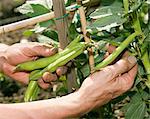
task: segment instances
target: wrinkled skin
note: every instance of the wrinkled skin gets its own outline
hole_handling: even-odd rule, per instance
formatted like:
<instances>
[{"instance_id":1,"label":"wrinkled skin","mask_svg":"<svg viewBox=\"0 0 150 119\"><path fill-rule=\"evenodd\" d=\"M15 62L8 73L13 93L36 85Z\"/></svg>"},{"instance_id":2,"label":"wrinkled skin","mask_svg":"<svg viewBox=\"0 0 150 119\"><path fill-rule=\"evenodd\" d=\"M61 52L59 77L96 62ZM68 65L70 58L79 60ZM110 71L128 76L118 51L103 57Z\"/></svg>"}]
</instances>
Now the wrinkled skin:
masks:
<instances>
[{"instance_id":1,"label":"wrinkled skin","mask_svg":"<svg viewBox=\"0 0 150 119\"><path fill-rule=\"evenodd\" d=\"M131 88L134 82L137 73L137 69L136 58L132 56L129 56L127 51L120 60L92 74L84 80L81 86L78 91L62 97L58 98L28 103L8 104L0 104L0 111L1 112L0 117L1 118L5 117L5 119L9 119L10 117L13 119L48 119L53 118L57 119L78 117L88 112L97 107L105 104L111 100L117 97ZM3 64L0 64L0 69L7 75L19 81L24 83L28 83L28 73L24 72L13 73L14 66L19 63L35 59L39 56L48 56L54 54L51 48L39 45L39 44L17 44L4 49L5 54L1 55L6 57L1 57L0 59ZM56 79L55 75L47 72L43 76L43 80L50 82ZM106 57L114 51L115 47L110 46L106 48L108 48L108 52L106 55ZM56 71L57 75L61 75L67 71L62 68ZM46 84L40 78L39 80L39 85L43 85L43 88ZM18 59L14 59L15 56Z\"/></svg>"},{"instance_id":2,"label":"wrinkled skin","mask_svg":"<svg viewBox=\"0 0 150 119\"><path fill-rule=\"evenodd\" d=\"M108 66L104 68L100 71L98 71L89 76L83 83L80 89L79 88L79 92L81 92L85 94L83 98L85 98L84 102L86 99L87 104L91 102L93 106L93 108L105 104L111 100L119 96L130 89L132 86L137 73L137 69L136 58L128 55L128 52L125 52L122 57L122 59L121 59L112 65ZM115 49L115 47L113 46L107 46L108 52L106 53L106 57L108 57Z\"/></svg>"},{"instance_id":3,"label":"wrinkled skin","mask_svg":"<svg viewBox=\"0 0 150 119\"><path fill-rule=\"evenodd\" d=\"M20 43L9 46L2 44L0 45L1 49L3 49L0 54L1 54L0 60L1 60L0 68L3 73L12 78L22 83L27 84L29 80L29 73L25 72L14 72L15 66L18 64L28 61L34 60L38 58L39 57L45 57L53 55L57 52L57 49L50 45L41 44L37 43ZM55 81L57 78L57 76L58 74L60 76L65 73L66 69L65 72L62 67L57 69L57 75L56 74L53 74L49 72L44 73L43 77L42 78L38 80L39 85L44 89L48 88L50 86L51 82L51 81Z\"/></svg>"}]
</instances>

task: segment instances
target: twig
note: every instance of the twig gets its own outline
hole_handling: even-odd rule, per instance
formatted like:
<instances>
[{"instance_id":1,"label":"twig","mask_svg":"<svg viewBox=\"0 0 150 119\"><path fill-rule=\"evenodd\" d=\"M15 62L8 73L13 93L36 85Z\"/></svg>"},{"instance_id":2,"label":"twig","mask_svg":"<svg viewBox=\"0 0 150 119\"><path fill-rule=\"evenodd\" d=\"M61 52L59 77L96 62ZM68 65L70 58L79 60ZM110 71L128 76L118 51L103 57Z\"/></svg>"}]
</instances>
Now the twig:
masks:
<instances>
[{"instance_id":1,"label":"twig","mask_svg":"<svg viewBox=\"0 0 150 119\"><path fill-rule=\"evenodd\" d=\"M37 23L46 21L54 18L55 16L54 17L54 12L49 13L45 14L32 18L17 22L2 26L0 26L0 34L2 34L13 31L23 28L28 26L35 25ZM76 10L76 5L78 4L73 4L75 5L72 5L68 7L66 7L67 12L73 11ZM84 5L85 4L86 6L89 1L85 1Z\"/></svg>"},{"instance_id":2,"label":"twig","mask_svg":"<svg viewBox=\"0 0 150 119\"><path fill-rule=\"evenodd\" d=\"M8 32L17 30L25 27L33 25L37 23L49 20L54 18L54 12L50 12L52 13L48 13L43 15L28 19L14 23L13 23L6 25L0 27L0 34L7 33Z\"/></svg>"},{"instance_id":3,"label":"twig","mask_svg":"<svg viewBox=\"0 0 150 119\"><path fill-rule=\"evenodd\" d=\"M91 42L89 38L86 36L87 32L86 29L87 25L85 13L84 8L83 6L82 6L78 8L80 16L81 23L82 27L82 30L84 37L85 42L90 43ZM95 72L94 71L94 59L93 52L92 48L90 48L88 49L89 57L89 62L91 73ZM77 0L78 5L82 5L82 1L81 0Z\"/></svg>"},{"instance_id":4,"label":"twig","mask_svg":"<svg viewBox=\"0 0 150 119\"><path fill-rule=\"evenodd\" d=\"M55 21L58 33L59 38L60 48L63 49L67 46L69 42L68 35L68 17L64 17L66 14L66 10L64 5L64 3L65 5L64 0L53 0L53 4L55 16L56 21L55 19ZM71 69L69 73L67 73L67 79L68 91L69 93L73 91L73 88L75 88L77 83L76 79L75 70L76 69L72 68Z\"/></svg>"}]
</instances>

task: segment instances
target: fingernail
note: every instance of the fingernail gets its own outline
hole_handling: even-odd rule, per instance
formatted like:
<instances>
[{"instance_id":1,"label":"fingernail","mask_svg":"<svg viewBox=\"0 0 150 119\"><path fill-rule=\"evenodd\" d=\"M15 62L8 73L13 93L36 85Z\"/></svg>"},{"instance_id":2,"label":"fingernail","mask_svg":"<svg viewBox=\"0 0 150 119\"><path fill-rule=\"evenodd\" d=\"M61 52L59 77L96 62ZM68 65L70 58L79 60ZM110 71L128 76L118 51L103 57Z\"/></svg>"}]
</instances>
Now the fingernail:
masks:
<instances>
[{"instance_id":1,"label":"fingernail","mask_svg":"<svg viewBox=\"0 0 150 119\"><path fill-rule=\"evenodd\" d=\"M52 50L51 51L56 53L58 50L58 49L54 47L50 49Z\"/></svg>"},{"instance_id":2,"label":"fingernail","mask_svg":"<svg viewBox=\"0 0 150 119\"><path fill-rule=\"evenodd\" d=\"M128 60L131 64L136 64L137 60L134 56L130 56L129 55Z\"/></svg>"}]
</instances>

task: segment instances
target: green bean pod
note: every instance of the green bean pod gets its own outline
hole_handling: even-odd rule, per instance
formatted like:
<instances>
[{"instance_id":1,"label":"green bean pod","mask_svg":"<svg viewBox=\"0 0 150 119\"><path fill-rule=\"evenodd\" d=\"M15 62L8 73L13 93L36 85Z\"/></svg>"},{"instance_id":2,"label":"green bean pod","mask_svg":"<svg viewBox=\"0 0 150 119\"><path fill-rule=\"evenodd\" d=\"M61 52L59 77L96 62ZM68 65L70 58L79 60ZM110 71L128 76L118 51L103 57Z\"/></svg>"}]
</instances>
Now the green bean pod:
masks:
<instances>
[{"instance_id":1,"label":"green bean pod","mask_svg":"<svg viewBox=\"0 0 150 119\"><path fill-rule=\"evenodd\" d=\"M71 50L71 52L58 59L52 63L47 66L47 67L40 71L41 70L37 70L32 73L31 72L29 85L26 90L24 100L27 101L33 101L31 100L36 99L36 96L37 94L36 95L33 94L37 87L38 86L37 81L37 80L41 78L44 72L53 72L59 67L64 65L71 60L78 56L82 53L83 53L84 49L86 48L86 44L84 43L77 43L75 47L74 46L74 50ZM39 92L35 92L37 93ZM34 97L32 96L34 95Z\"/></svg>"},{"instance_id":2,"label":"green bean pod","mask_svg":"<svg viewBox=\"0 0 150 119\"><path fill-rule=\"evenodd\" d=\"M38 94L40 88L39 87L37 81L30 81L30 82L24 96L24 101L27 102L35 100L37 98L35 98Z\"/></svg>"},{"instance_id":3,"label":"green bean pod","mask_svg":"<svg viewBox=\"0 0 150 119\"><path fill-rule=\"evenodd\" d=\"M74 39L66 48L70 48L74 46L81 41L82 37L80 34L79 36L76 36L78 37Z\"/></svg>"},{"instance_id":4,"label":"green bean pod","mask_svg":"<svg viewBox=\"0 0 150 119\"><path fill-rule=\"evenodd\" d=\"M38 69L44 68L56 60L65 55L69 53L71 48L72 50L74 45L75 46L81 39L81 36L78 36L77 38L70 43L67 47L68 48L66 48L62 51L52 56L44 58L41 58L35 61L31 61L20 64L16 66L15 71L32 71Z\"/></svg>"},{"instance_id":5,"label":"green bean pod","mask_svg":"<svg viewBox=\"0 0 150 119\"><path fill-rule=\"evenodd\" d=\"M65 64L79 55L83 52L86 46L85 43L78 43L73 49L75 50L70 50L70 53L67 54L61 57L52 63L47 66L47 67L40 71L38 69L36 73L32 73L30 76L30 80L36 80L42 77L43 73L48 71L49 72L53 72L59 67L65 65Z\"/></svg>"},{"instance_id":6,"label":"green bean pod","mask_svg":"<svg viewBox=\"0 0 150 119\"><path fill-rule=\"evenodd\" d=\"M95 67L95 70L100 70L100 69L105 67L114 61L126 47L132 42L137 35L139 35L139 33L137 32L135 32L132 34L125 40L120 44L121 45L117 47L119 48L115 48L117 49L110 55Z\"/></svg>"}]
</instances>

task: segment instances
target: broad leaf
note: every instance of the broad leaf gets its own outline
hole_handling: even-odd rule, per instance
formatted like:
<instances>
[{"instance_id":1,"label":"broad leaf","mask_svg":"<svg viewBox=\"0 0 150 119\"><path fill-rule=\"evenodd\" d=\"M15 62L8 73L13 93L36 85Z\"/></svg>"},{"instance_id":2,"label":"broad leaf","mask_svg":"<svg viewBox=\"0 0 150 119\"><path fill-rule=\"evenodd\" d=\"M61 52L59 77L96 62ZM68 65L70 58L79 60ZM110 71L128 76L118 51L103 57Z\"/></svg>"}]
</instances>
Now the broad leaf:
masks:
<instances>
[{"instance_id":1,"label":"broad leaf","mask_svg":"<svg viewBox=\"0 0 150 119\"><path fill-rule=\"evenodd\" d=\"M147 0L147 4L150 4L150 0Z\"/></svg>"},{"instance_id":2,"label":"broad leaf","mask_svg":"<svg viewBox=\"0 0 150 119\"><path fill-rule=\"evenodd\" d=\"M37 1L27 1L26 3L16 9L20 12L20 13L25 14L30 17L32 17L47 13L50 11L51 11L52 5L52 1L50 0L41 0L43 1L39 0L35 0Z\"/></svg>"},{"instance_id":3,"label":"broad leaf","mask_svg":"<svg viewBox=\"0 0 150 119\"><path fill-rule=\"evenodd\" d=\"M69 29L69 37L72 41L73 40L78 36L78 33L76 29L75 23L71 23Z\"/></svg>"},{"instance_id":4,"label":"broad leaf","mask_svg":"<svg viewBox=\"0 0 150 119\"><path fill-rule=\"evenodd\" d=\"M23 14L34 13L34 11L31 5L29 4L24 4L16 9L18 10L18 11Z\"/></svg>"},{"instance_id":5,"label":"broad leaf","mask_svg":"<svg viewBox=\"0 0 150 119\"><path fill-rule=\"evenodd\" d=\"M41 34L48 37L52 39L53 39L53 40L58 42L58 33L55 31L51 29L48 29L46 30Z\"/></svg>"},{"instance_id":6,"label":"broad leaf","mask_svg":"<svg viewBox=\"0 0 150 119\"><path fill-rule=\"evenodd\" d=\"M44 22L39 23L40 26L43 27L48 27L55 24L53 20L49 20Z\"/></svg>"},{"instance_id":7,"label":"broad leaf","mask_svg":"<svg viewBox=\"0 0 150 119\"><path fill-rule=\"evenodd\" d=\"M102 6L113 6L111 5L118 6L122 6L122 0L102 0L100 1Z\"/></svg>"},{"instance_id":8,"label":"broad leaf","mask_svg":"<svg viewBox=\"0 0 150 119\"><path fill-rule=\"evenodd\" d=\"M83 73L84 78L90 75L90 69L89 64L84 65L81 69L82 74Z\"/></svg>"},{"instance_id":9,"label":"broad leaf","mask_svg":"<svg viewBox=\"0 0 150 119\"><path fill-rule=\"evenodd\" d=\"M116 14L120 15L123 14L124 10L123 12L123 7L122 9L119 5L119 7L113 6L106 6L104 7L99 7L96 11L95 9L95 13L94 11L90 16L90 18L95 19L96 19L108 16Z\"/></svg>"},{"instance_id":10,"label":"broad leaf","mask_svg":"<svg viewBox=\"0 0 150 119\"><path fill-rule=\"evenodd\" d=\"M125 118L128 119L143 119L145 115L147 107L146 106L145 101L144 103L143 99L147 99L148 98L148 94L145 92L141 92L143 93L137 93L131 98L131 102L124 107L125 111L126 109Z\"/></svg>"},{"instance_id":11,"label":"broad leaf","mask_svg":"<svg viewBox=\"0 0 150 119\"><path fill-rule=\"evenodd\" d=\"M28 15L26 16L33 17L38 16L43 14L48 13L51 11L49 10L42 5L38 4L31 4L32 8L34 12L32 13L25 14Z\"/></svg>"},{"instance_id":12,"label":"broad leaf","mask_svg":"<svg viewBox=\"0 0 150 119\"><path fill-rule=\"evenodd\" d=\"M53 44L57 46L59 43L56 41L55 41L52 39L43 35L38 35L38 37L37 38L40 43L44 43Z\"/></svg>"},{"instance_id":13,"label":"broad leaf","mask_svg":"<svg viewBox=\"0 0 150 119\"><path fill-rule=\"evenodd\" d=\"M146 104L143 102L137 102L139 103L132 104L128 110L127 111L125 115L125 118L128 119L143 119L146 111Z\"/></svg>"},{"instance_id":14,"label":"broad leaf","mask_svg":"<svg viewBox=\"0 0 150 119\"><path fill-rule=\"evenodd\" d=\"M122 16L115 14L117 15L112 15L104 17L101 18L95 21L95 22L86 28L91 29L95 29L95 28L99 31L106 30L110 31L111 28L122 25L126 20L124 19L126 18L122 18Z\"/></svg>"}]
</instances>

